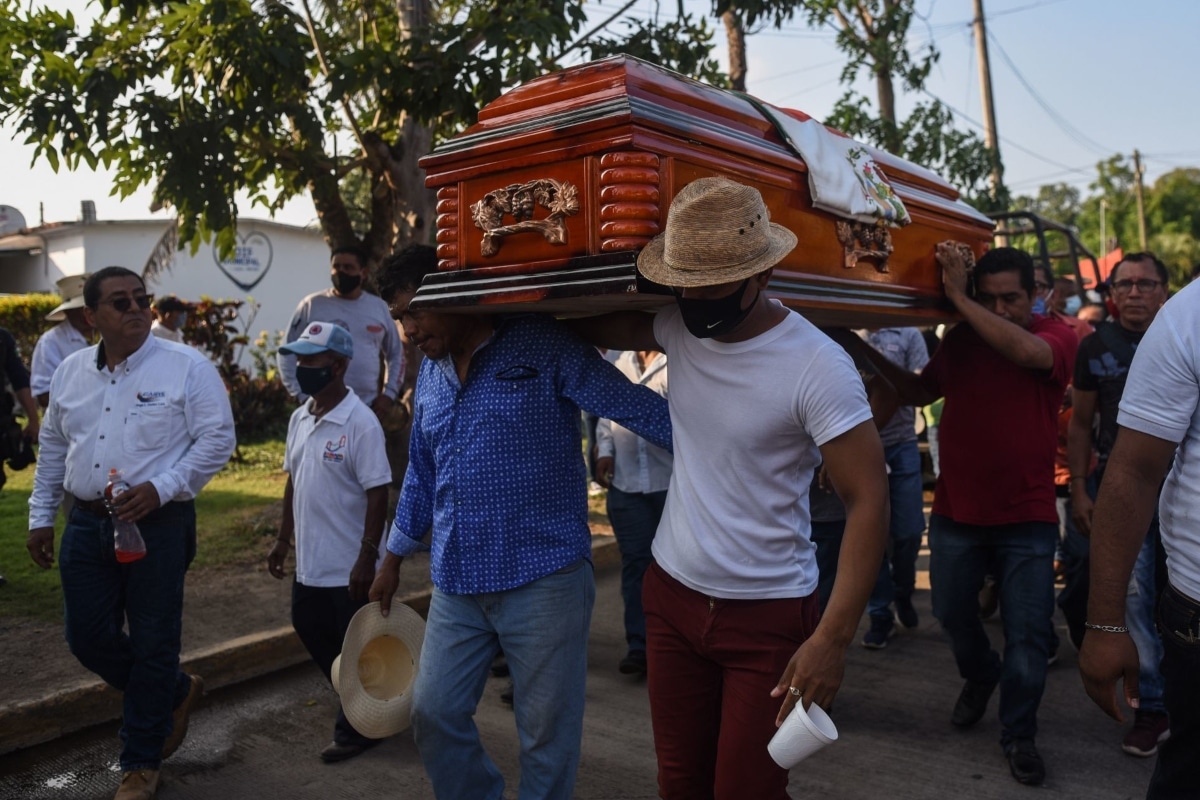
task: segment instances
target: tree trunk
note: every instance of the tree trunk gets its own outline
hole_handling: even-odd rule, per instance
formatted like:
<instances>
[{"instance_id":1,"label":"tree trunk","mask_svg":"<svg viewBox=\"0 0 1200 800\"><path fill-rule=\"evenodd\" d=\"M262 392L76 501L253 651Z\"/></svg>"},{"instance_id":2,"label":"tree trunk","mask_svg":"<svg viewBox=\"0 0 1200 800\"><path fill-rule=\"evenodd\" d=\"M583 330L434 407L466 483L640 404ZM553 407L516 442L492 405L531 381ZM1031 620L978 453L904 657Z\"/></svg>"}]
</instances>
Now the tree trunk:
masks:
<instances>
[{"instance_id":1,"label":"tree trunk","mask_svg":"<svg viewBox=\"0 0 1200 800\"><path fill-rule=\"evenodd\" d=\"M433 127L420 124L409 115L402 122L401 138L394 150L395 159L391 164L391 179L396 201L394 212L394 237L391 243L393 253L412 243L434 244L430 235L436 228L436 194L424 186L425 173L417 165L418 160L432 150ZM431 0L396 0L403 33L408 36L420 35L433 18Z\"/></svg>"},{"instance_id":2,"label":"tree trunk","mask_svg":"<svg viewBox=\"0 0 1200 800\"><path fill-rule=\"evenodd\" d=\"M880 117L884 125L884 143L886 151L900 155L902 147L897 122L895 103L894 86L889 64L876 65L875 74Z\"/></svg>"},{"instance_id":3,"label":"tree trunk","mask_svg":"<svg viewBox=\"0 0 1200 800\"><path fill-rule=\"evenodd\" d=\"M747 71L745 41L745 32L741 17L734 10L728 9L722 15L722 20L725 26L727 36L729 60L729 75L732 89L745 92L746 87L746 77Z\"/></svg>"}]
</instances>

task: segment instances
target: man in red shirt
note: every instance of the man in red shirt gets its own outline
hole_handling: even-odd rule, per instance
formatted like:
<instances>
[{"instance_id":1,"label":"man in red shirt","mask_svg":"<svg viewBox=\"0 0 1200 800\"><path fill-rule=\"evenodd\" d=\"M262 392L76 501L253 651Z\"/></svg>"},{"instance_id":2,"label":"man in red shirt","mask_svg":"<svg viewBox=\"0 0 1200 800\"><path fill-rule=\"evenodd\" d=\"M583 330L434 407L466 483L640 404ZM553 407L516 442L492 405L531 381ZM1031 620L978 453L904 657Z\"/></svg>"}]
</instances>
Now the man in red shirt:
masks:
<instances>
[{"instance_id":1,"label":"man in red shirt","mask_svg":"<svg viewBox=\"0 0 1200 800\"><path fill-rule=\"evenodd\" d=\"M974 267L974 291L970 291L967 261L953 243L941 243L937 251L947 297L965 321L948 332L929 364L919 375L895 368L882 358L871 358L876 367L897 389L902 403L923 406L945 397L940 430L941 466L929 528L933 611L948 634L964 686L953 710L952 723L962 728L982 718L993 690L1000 685L1001 742L1015 780L1037 786L1045 779L1044 764L1034 744L1037 710L1044 687L1054 602L1053 559L1058 533L1054 478L1058 412L1072 371L1078 340L1072 330L1055 319L1032 313L1036 272L1030 255L1012 248L994 248ZM997 579L1006 640L1003 658L992 648L979 616L978 593L989 570Z\"/></svg>"}]
</instances>

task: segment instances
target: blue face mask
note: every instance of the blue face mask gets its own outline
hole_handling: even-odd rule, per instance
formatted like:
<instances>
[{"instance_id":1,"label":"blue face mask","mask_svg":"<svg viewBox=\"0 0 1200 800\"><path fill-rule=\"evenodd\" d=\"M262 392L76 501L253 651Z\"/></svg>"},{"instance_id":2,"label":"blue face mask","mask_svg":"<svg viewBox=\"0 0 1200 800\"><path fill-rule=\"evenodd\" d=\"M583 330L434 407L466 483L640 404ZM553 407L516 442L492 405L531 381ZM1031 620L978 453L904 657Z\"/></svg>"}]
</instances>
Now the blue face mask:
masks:
<instances>
[{"instance_id":1,"label":"blue face mask","mask_svg":"<svg viewBox=\"0 0 1200 800\"><path fill-rule=\"evenodd\" d=\"M1071 316L1075 316L1083 304L1081 300L1077 295L1072 295L1066 300L1065 307L1065 313Z\"/></svg>"},{"instance_id":2,"label":"blue face mask","mask_svg":"<svg viewBox=\"0 0 1200 800\"><path fill-rule=\"evenodd\" d=\"M1039 297L1033 300L1032 309L1032 313L1040 315L1045 315L1046 311L1046 299L1042 297Z\"/></svg>"}]
</instances>

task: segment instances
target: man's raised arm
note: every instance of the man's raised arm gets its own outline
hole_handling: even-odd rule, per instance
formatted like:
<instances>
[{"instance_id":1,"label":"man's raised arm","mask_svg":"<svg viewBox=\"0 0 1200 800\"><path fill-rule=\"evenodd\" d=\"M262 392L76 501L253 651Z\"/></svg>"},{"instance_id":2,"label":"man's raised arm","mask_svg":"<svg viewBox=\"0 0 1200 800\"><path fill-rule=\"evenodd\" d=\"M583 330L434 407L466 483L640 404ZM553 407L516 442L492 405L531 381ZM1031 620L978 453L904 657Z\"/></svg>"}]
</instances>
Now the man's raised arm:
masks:
<instances>
[{"instance_id":1,"label":"man's raised arm","mask_svg":"<svg viewBox=\"0 0 1200 800\"><path fill-rule=\"evenodd\" d=\"M604 315L563 320L564 324L592 346L615 350L663 350L655 338L653 328L654 314L639 311L611 312Z\"/></svg>"}]
</instances>

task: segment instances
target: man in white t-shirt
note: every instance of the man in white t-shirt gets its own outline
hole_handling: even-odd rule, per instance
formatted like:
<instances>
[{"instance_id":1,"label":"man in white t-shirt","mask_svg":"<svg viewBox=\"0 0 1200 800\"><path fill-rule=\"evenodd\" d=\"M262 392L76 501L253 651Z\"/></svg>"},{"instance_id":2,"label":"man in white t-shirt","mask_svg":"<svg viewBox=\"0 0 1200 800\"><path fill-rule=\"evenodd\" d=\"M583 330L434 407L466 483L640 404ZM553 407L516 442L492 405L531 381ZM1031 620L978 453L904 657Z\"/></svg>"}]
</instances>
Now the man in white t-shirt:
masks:
<instances>
[{"instance_id":1,"label":"man in white t-shirt","mask_svg":"<svg viewBox=\"0 0 1200 800\"><path fill-rule=\"evenodd\" d=\"M640 252L637 269L648 279L673 288L677 304L652 317L635 312L577 321L576 329L598 345L627 350L663 350L671 362L670 402L675 458L664 514L653 543L654 560L644 579L649 691L662 798L786 800L788 774L769 757L766 744L797 701L829 708L841 683L846 646L852 641L881 562L888 521L888 487L882 449L860 377L845 351L804 319L764 294L774 265L796 246L796 236L772 222L758 191L722 178L705 178L685 186L672 202L665 231ZM824 615L818 622L817 569L809 516L808 491L815 467L822 461L848 510L836 585Z\"/></svg>"},{"instance_id":2,"label":"man in white t-shirt","mask_svg":"<svg viewBox=\"0 0 1200 800\"><path fill-rule=\"evenodd\" d=\"M344 377L353 354L352 336L344 329L328 322L310 322L298 339L280 350L297 357L296 378L309 400L294 412L289 424L284 464L288 477L284 498L283 518L276 543L268 557L268 569L274 578L284 578L284 563L294 534L296 549L296 570L292 598L292 622L297 634L328 680L333 662L341 651L347 627L355 612L365 604L379 559L379 544L386 521L387 493L391 478L383 431L374 413L345 384ZM354 757L378 742L357 732L339 707L332 743L319 753L323 762L335 762Z\"/></svg>"},{"instance_id":3,"label":"man in white t-shirt","mask_svg":"<svg viewBox=\"0 0 1200 800\"><path fill-rule=\"evenodd\" d=\"M1126 624L1126 596L1130 575L1152 518L1158 487L1161 542L1167 554L1167 585L1159 597L1157 616L1164 651L1160 667L1164 683L1163 699L1170 721L1170 738L1158 745L1158 759L1147 795L1148 799L1200 797L1200 769L1195 768L1200 749L1200 580L1200 400L1200 284L1192 282L1164 305L1138 345L1118 408L1118 431L1093 513L1087 630L1080 655L1080 668L1088 694L1106 712L1121 722L1115 687L1123 679L1125 702L1135 710L1139 704L1139 657Z\"/></svg>"}]
</instances>

